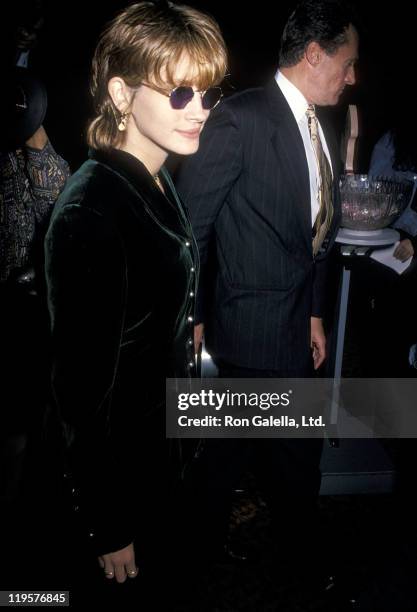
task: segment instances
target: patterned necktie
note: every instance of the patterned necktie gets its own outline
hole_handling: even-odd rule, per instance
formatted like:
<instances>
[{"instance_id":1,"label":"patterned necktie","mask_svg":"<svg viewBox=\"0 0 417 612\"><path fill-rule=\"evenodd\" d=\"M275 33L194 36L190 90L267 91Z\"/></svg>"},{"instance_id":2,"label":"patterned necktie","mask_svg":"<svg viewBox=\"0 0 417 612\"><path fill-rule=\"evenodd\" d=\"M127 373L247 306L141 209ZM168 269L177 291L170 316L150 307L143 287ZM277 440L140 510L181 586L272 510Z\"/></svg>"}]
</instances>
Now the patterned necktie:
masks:
<instances>
[{"instance_id":1,"label":"patterned necktie","mask_svg":"<svg viewBox=\"0 0 417 612\"><path fill-rule=\"evenodd\" d=\"M333 182L331 168L322 146L318 128L318 121L315 112L314 105L309 105L306 113L308 120L308 125L313 149L316 157L319 176L319 186L318 190L319 206L319 210L313 226L313 255L317 254L325 238L330 226L333 216L332 193L332 186Z\"/></svg>"}]
</instances>

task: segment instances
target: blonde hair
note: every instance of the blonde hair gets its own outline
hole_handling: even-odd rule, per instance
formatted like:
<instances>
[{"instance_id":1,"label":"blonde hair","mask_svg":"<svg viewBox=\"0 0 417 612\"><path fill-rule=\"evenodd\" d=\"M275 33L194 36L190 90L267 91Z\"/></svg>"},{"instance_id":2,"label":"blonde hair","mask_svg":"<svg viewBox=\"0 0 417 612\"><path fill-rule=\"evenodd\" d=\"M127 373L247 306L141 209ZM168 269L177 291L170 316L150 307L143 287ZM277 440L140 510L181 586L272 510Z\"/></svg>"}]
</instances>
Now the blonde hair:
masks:
<instances>
[{"instance_id":1,"label":"blonde hair","mask_svg":"<svg viewBox=\"0 0 417 612\"><path fill-rule=\"evenodd\" d=\"M121 77L129 87L135 88L145 81L161 87L178 86L173 77L177 64L184 55L189 58L193 75L193 83L184 82L180 84L189 85L193 84L202 90L220 83L225 76L227 63L227 54L224 41L218 25L214 19L196 9L183 5L176 5L170 2L139 2L128 7L115 17L103 32L96 48L92 64L91 92L93 97L96 115L88 127L87 136L88 145L96 149L107 149L115 147L122 143L125 134L117 129L121 114L114 104L108 92L108 81L115 76Z\"/></svg>"}]
</instances>

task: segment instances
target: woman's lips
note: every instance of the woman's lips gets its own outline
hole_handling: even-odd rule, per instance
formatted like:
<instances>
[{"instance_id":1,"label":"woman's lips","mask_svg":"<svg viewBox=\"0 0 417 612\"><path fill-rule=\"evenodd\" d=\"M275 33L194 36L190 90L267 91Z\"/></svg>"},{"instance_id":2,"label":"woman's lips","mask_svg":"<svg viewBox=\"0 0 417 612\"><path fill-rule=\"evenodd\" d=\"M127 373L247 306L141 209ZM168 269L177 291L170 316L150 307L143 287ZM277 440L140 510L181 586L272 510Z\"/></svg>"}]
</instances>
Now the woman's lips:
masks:
<instances>
[{"instance_id":1,"label":"woman's lips","mask_svg":"<svg viewBox=\"0 0 417 612\"><path fill-rule=\"evenodd\" d=\"M178 133L183 136L190 139L195 139L199 137L200 133L200 128L196 129L190 130L177 130Z\"/></svg>"}]
</instances>

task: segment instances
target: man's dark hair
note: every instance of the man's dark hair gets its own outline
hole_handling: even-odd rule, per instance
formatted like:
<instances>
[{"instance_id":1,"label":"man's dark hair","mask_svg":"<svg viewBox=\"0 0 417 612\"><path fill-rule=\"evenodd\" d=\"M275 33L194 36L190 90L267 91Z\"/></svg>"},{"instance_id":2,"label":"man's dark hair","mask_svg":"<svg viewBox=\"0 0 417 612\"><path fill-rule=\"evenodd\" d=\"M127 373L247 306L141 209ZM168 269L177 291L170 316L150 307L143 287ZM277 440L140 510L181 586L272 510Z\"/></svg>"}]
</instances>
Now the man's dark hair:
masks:
<instances>
[{"instance_id":1,"label":"man's dark hair","mask_svg":"<svg viewBox=\"0 0 417 612\"><path fill-rule=\"evenodd\" d=\"M298 4L286 23L281 39L280 60L280 67L288 67L296 65L301 59L307 47L311 42L315 41L330 55L336 53L339 47L348 42L347 31L350 24L355 25L356 19L352 7L339 0L304 0Z\"/></svg>"}]
</instances>

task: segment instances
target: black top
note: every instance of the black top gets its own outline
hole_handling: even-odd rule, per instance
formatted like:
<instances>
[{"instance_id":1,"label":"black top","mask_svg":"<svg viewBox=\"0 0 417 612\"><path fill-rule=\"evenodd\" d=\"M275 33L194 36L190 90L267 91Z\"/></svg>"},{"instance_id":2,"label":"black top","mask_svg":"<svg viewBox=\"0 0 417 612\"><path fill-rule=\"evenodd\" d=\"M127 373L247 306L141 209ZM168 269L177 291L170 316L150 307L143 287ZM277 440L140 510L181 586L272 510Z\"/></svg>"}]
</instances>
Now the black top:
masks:
<instances>
[{"instance_id":1,"label":"black top","mask_svg":"<svg viewBox=\"0 0 417 612\"><path fill-rule=\"evenodd\" d=\"M46 241L46 271L53 340L53 391L66 431L71 461L80 486L80 510L86 518L86 525L99 554L118 550L131 542L135 535L140 508L138 502L139 490L145 490L149 479L166 481L165 468L158 473L156 467L166 454L165 431L165 377L170 376L194 376L193 328L194 302L198 272L198 255L188 220L165 169L161 173L166 196L162 193L145 167L133 155L114 150L109 153L92 151L91 157L69 181L54 210Z\"/></svg>"}]
</instances>

